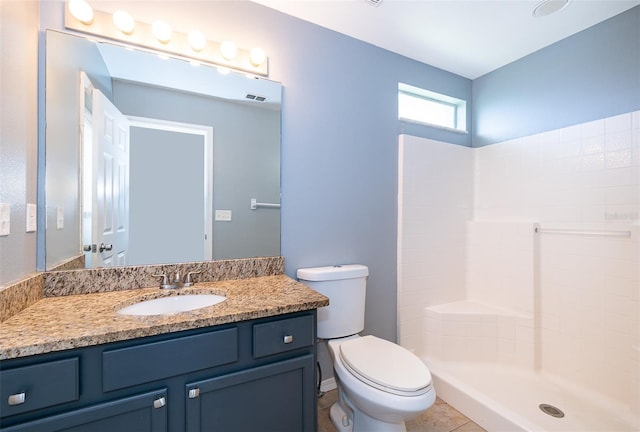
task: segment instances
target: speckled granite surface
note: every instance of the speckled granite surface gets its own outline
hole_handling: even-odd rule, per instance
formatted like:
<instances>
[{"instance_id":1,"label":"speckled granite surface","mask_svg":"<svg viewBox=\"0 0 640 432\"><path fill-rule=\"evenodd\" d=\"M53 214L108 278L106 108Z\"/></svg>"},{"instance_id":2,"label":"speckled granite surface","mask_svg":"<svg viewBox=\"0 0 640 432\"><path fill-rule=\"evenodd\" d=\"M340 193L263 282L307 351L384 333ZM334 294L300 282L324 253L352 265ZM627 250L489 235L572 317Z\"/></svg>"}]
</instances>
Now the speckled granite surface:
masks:
<instances>
[{"instance_id":1,"label":"speckled granite surface","mask_svg":"<svg viewBox=\"0 0 640 432\"><path fill-rule=\"evenodd\" d=\"M197 262L175 264L138 266L51 272L44 272L44 297L126 290L147 287L159 286L161 279L152 275L165 274L170 277L178 272L183 276L190 272L201 272L192 276L195 282L207 282L276 275L284 273L284 257L259 257L255 258Z\"/></svg>"},{"instance_id":2,"label":"speckled granite surface","mask_svg":"<svg viewBox=\"0 0 640 432\"><path fill-rule=\"evenodd\" d=\"M328 305L328 298L282 274L274 276L255 277L214 282L201 282L192 287L179 290L161 290L157 288L149 288L43 298L0 324L0 360L142 337L177 331L222 324L312 309ZM227 300L216 305L180 314L142 317L120 315L115 312L122 307L144 300L169 295L189 294L195 292L227 295Z\"/></svg>"},{"instance_id":3,"label":"speckled granite surface","mask_svg":"<svg viewBox=\"0 0 640 432\"><path fill-rule=\"evenodd\" d=\"M0 322L4 321L25 308L39 301L43 296L43 278L41 273L34 273L17 282L5 287L0 287Z\"/></svg>"}]
</instances>

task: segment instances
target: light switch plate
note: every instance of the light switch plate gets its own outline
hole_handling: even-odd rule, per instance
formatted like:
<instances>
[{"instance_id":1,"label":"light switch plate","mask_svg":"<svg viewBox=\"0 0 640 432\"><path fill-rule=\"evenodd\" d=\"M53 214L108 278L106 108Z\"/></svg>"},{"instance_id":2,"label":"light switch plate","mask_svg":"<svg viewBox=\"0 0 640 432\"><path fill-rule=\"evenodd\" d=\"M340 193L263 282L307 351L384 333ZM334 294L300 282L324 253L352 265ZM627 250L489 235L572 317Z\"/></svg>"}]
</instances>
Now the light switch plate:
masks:
<instances>
[{"instance_id":1,"label":"light switch plate","mask_svg":"<svg viewBox=\"0 0 640 432\"><path fill-rule=\"evenodd\" d=\"M8 236L10 233L10 204L6 203L0 203L0 236Z\"/></svg>"},{"instance_id":2,"label":"light switch plate","mask_svg":"<svg viewBox=\"0 0 640 432\"><path fill-rule=\"evenodd\" d=\"M230 210L215 210L215 221L231 221L232 219L232 211Z\"/></svg>"},{"instance_id":3,"label":"light switch plate","mask_svg":"<svg viewBox=\"0 0 640 432\"><path fill-rule=\"evenodd\" d=\"M59 230L64 228L64 208L62 207L57 207L56 210L56 228Z\"/></svg>"},{"instance_id":4,"label":"light switch plate","mask_svg":"<svg viewBox=\"0 0 640 432\"><path fill-rule=\"evenodd\" d=\"M29 204L28 202L26 209L26 232L35 232L37 228L37 208L36 204Z\"/></svg>"}]
</instances>

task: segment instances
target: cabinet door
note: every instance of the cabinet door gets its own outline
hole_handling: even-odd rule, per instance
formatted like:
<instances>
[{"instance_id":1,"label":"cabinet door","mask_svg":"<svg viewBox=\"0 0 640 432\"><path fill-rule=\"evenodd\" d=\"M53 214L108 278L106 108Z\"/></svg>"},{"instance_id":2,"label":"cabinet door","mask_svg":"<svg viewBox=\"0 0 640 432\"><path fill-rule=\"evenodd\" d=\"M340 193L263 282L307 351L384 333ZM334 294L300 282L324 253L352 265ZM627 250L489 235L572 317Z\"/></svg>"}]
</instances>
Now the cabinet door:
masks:
<instances>
[{"instance_id":1,"label":"cabinet door","mask_svg":"<svg viewBox=\"0 0 640 432\"><path fill-rule=\"evenodd\" d=\"M186 432L206 431L211 432L299 432L316 430L317 412L315 386L315 367L313 354L311 354L232 374L187 384L186 389L187 398L186 407Z\"/></svg>"},{"instance_id":2,"label":"cabinet door","mask_svg":"<svg viewBox=\"0 0 640 432\"><path fill-rule=\"evenodd\" d=\"M154 432L167 431L167 393L164 389L159 391L142 394L73 411L33 421L2 429L2 432L113 432L119 431Z\"/></svg>"}]
</instances>

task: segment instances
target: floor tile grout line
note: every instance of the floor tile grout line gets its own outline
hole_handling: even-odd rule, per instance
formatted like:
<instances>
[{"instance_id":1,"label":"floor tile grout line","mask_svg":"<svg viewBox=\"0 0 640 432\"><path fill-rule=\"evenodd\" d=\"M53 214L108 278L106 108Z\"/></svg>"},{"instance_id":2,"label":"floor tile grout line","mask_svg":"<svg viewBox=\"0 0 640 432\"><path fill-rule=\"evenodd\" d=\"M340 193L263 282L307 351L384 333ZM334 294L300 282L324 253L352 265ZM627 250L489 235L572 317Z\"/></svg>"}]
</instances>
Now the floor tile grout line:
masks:
<instances>
[{"instance_id":1,"label":"floor tile grout line","mask_svg":"<svg viewBox=\"0 0 640 432\"><path fill-rule=\"evenodd\" d=\"M472 422L470 420L465 423L456 427L455 428L450 430L449 432L454 432L461 429L463 426L467 425Z\"/></svg>"}]
</instances>

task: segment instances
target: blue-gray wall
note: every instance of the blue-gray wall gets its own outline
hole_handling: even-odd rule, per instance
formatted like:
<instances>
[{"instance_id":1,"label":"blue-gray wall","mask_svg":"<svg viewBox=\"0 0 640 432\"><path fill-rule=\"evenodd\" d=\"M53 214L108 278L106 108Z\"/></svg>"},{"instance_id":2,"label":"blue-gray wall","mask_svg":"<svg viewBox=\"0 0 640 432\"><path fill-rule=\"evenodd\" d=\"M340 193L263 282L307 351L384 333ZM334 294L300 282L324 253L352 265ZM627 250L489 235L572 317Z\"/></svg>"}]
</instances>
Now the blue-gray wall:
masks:
<instances>
[{"instance_id":1,"label":"blue-gray wall","mask_svg":"<svg viewBox=\"0 0 640 432\"><path fill-rule=\"evenodd\" d=\"M38 108L37 86L38 82L38 8L36 3L0 1L0 105L0 202L10 204L10 235L0 237L0 287L36 270L36 233L26 233L26 203L36 204Z\"/></svg>"},{"instance_id":2,"label":"blue-gray wall","mask_svg":"<svg viewBox=\"0 0 640 432\"><path fill-rule=\"evenodd\" d=\"M640 109L640 5L630 10L534 53L477 79L473 83L473 146L477 147L629 112Z\"/></svg>"},{"instance_id":3,"label":"blue-gray wall","mask_svg":"<svg viewBox=\"0 0 640 432\"><path fill-rule=\"evenodd\" d=\"M632 74L637 77L638 35L638 8L476 80L473 84L472 133L468 135L400 123L397 119L397 84L403 82L471 101L472 81L403 57L250 2L182 2L176 6L170 2L157 4L152 12L161 16L173 6L190 15L183 20L217 30L221 37L236 39L243 48L259 42L269 55L270 78L283 83L282 151L282 253L286 259L286 272L293 277L297 268L340 263L361 263L370 266L367 304L366 331L394 341L396 328L397 133L402 132L463 145L481 145L551 129L638 108L637 104L621 102L622 98L632 99L638 88ZM61 15L49 1L41 4L44 25L61 23ZM607 87L616 91L612 98Z\"/></svg>"},{"instance_id":4,"label":"blue-gray wall","mask_svg":"<svg viewBox=\"0 0 640 432\"><path fill-rule=\"evenodd\" d=\"M296 268L337 264L360 263L370 267L367 296L365 331L392 340L396 339L397 149L398 133L406 127L397 119L397 86L402 82L469 100L471 93L471 82L467 79L420 63L305 22L268 10L262 10L257 14L259 23L267 23L271 31L260 36L269 39L270 64L274 73L272 77L283 83L282 196L282 252L286 259L286 273L294 277ZM470 136L435 129L412 127L414 134L470 146Z\"/></svg>"},{"instance_id":5,"label":"blue-gray wall","mask_svg":"<svg viewBox=\"0 0 640 432\"><path fill-rule=\"evenodd\" d=\"M397 97L398 81L467 100L471 98L471 81L467 79L387 51L251 2L239 1L206 2L186 1L154 3L153 15L169 17L177 14L194 27L215 29L221 39L230 38L246 49L258 43L269 55L269 78L283 84L282 123L282 169L281 252L286 260L286 274L295 277L296 268L346 263L360 263L370 266L366 311L366 332L392 340L396 340L397 151L399 131L468 146L472 145L470 135L411 125L404 125L397 119ZM42 27L61 29L63 25L63 3L47 1L40 3ZM141 19L151 11L145 2L132 2L130 13Z\"/></svg>"}]
</instances>

